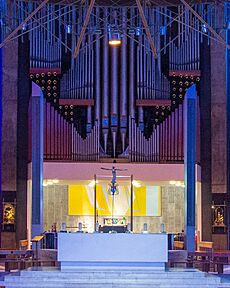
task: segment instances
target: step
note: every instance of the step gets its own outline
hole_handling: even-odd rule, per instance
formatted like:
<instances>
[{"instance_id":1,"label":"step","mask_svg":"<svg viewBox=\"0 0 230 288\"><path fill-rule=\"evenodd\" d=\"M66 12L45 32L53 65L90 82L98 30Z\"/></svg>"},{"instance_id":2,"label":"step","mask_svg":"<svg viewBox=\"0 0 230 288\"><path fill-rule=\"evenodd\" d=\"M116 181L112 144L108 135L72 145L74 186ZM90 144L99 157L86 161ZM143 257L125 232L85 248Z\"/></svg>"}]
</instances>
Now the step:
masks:
<instances>
[{"instance_id":1,"label":"step","mask_svg":"<svg viewBox=\"0 0 230 288\"><path fill-rule=\"evenodd\" d=\"M204 284L208 283L213 284L220 284L220 277L188 278L182 278L184 277L176 278L150 278L152 277L141 278L134 276L131 278L123 278L119 277L115 278L109 277L104 278L90 277L84 278L86 277L71 277L67 278L57 277L33 277L33 278L14 276L6 276L5 279L5 283L11 282L15 282L26 283L29 281L30 283L34 282L39 281L43 283L45 282L60 283L68 283L69 279L71 279L71 282L78 283L90 283L94 284L101 283L125 283L129 284L135 283L144 284L160 283L165 284L169 283L176 284L190 284L191 282L194 284Z\"/></svg>"},{"instance_id":2,"label":"step","mask_svg":"<svg viewBox=\"0 0 230 288\"><path fill-rule=\"evenodd\" d=\"M6 285L5 284L5 288L57 288L103 288L154 288L229 288L230 286L226 286L210 285L209 284L203 285L198 285L194 286L191 282L191 285L179 285L181 286L175 285L171 285L153 284L154 285L145 284L147 285L133 284L128 285L126 284L84 284L68 283L55 285L51 283L49 284L41 285L40 283L34 284L26 283L28 284L16 284L10 283Z\"/></svg>"}]
</instances>

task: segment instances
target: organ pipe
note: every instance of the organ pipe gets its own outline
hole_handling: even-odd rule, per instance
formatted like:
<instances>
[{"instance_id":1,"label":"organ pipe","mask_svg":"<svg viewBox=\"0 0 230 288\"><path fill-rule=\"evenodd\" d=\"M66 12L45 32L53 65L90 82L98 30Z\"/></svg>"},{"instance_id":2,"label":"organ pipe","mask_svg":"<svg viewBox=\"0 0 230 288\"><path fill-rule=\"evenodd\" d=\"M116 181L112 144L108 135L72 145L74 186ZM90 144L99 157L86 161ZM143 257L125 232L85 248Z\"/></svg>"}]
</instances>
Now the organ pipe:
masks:
<instances>
[{"instance_id":1,"label":"organ pipe","mask_svg":"<svg viewBox=\"0 0 230 288\"><path fill-rule=\"evenodd\" d=\"M101 84L100 77L99 77L101 69L100 67L101 63L100 52L100 46L99 35L96 35L96 71L96 78L95 76L96 84L96 100L95 107L96 113L95 111L96 116L96 120L99 121L100 121L100 117L101 99ZM98 10L100 9L97 9L97 16L99 12Z\"/></svg>"},{"instance_id":2,"label":"organ pipe","mask_svg":"<svg viewBox=\"0 0 230 288\"><path fill-rule=\"evenodd\" d=\"M109 59L108 42L108 38L107 29L108 23L105 19L104 27L105 31L105 33L103 41L103 91L102 96L103 94L102 111L102 130L104 143L104 148L105 154L107 151L107 141L108 137L109 119L109 98L108 100L109 94L109 86L108 71ZM105 18L106 19L107 19L108 15L108 11L106 7L104 11Z\"/></svg>"},{"instance_id":3,"label":"organ pipe","mask_svg":"<svg viewBox=\"0 0 230 288\"><path fill-rule=\"evenodd\" d=\"M115 157L116 153L116 141L118 121L118 47L111 47L111 95L111 119L112 135L113 153L113 157Z\"/></svg>"},{"instance_id":4,"label":"organ pipe","mask_svg":"<svg viewBox=\"0 0 230 288\"><path fill-rule=\"evenodd\" d=\"M122 38L121 51L121 63L120 84L120 127L122 146L122 152L124 152L125 148L125 140L127 129L127 80L126 82L127 76L127 36L124 34ZM122 31L126 31L126 12L127 14L126 8L122 8Z\"/></svg>"}]
</instances>

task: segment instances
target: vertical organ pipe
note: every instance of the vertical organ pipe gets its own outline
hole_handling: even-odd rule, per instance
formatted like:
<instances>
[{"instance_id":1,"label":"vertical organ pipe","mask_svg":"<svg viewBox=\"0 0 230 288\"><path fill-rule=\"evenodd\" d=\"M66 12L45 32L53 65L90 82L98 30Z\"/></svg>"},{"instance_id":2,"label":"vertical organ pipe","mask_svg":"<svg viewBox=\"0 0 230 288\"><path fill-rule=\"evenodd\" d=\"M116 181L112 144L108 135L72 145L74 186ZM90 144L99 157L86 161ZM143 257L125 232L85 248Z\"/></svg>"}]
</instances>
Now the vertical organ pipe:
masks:
<instances>
[{"instance_id":1,"label":"vertical organ pipe","mask_svg":"<svg viewBox=\"0 0 230 288\"><path fill-rule=\"evenodd\" d=\"M125 33L122 39L121 50L121 63L120 84L120 122L121 132L122 148L122 152L124 152L125 148L125 141L127 125L127 80L126 82L127 76L127 37ZM122 31L126 31L126 20L127 14L126 16L127 11L126 8L122 8Z\"/></svg>"},{"instance_id":2,"label":"vertical organ pipe","mask_svg":"<svg viewBox=\"0 0 230 288\"><path fill-rule=\"evenodd\" d=\"M132 120L135 116L135 103L134 86L134 38L132 35L130 39L129 52L129 115L131 118ZM131 9L131 18L133 14L133 9Z\"/></svg>"},{"instance_id":3,"label":"vertical organ pipe","mask_svg":"<svg viewBox=\"0 0 230 288\"><path fill-rule=\"evenodd\" d=\"M108 90L109 86L108 69L109 60L108 41L108 36L107 32L108 24L107 22L108 12L107 8L104 8L104 16L105 20L104 25L105 33L103 41L103 91L102 96L103 94L102 109L102 129L104 144L104 148L105 154L107 151L107 143L108 135L109 121L108 117L109 107L109 95Z\"/></svg>"},{"instance_id":4,"label":"vertical organ pipe","mask_svg":"<svg viewBox=\"0 0 230 288\"><path fill-rule=\"evenodd\" d=\"M95 105L96 115L96 121L100 121L100 107L101 107L100 103L101 98L100 83L100 71L101 71L100 67L101 63L100 56L100 40L99 35L96 35L96 73L95 77L96 85L96 101ZM99 8L97 8L97 16L99 12Z\"/></svg>"},{"instance_id":5,"label":"vertical organ pipe","mask_svg":"<svg viewBox=\"0 0 230 288\"><path fill-rule=\"evenodd\" d=\"M111 48L111 65L112 69L111 74L111 111L110 109L111 115L111 123L112 133L113 151L113 157L115 157L116 153L116 138L118 122L118 51L119 53L118 48L116 46Z\"/></svg>"}]
</instances>

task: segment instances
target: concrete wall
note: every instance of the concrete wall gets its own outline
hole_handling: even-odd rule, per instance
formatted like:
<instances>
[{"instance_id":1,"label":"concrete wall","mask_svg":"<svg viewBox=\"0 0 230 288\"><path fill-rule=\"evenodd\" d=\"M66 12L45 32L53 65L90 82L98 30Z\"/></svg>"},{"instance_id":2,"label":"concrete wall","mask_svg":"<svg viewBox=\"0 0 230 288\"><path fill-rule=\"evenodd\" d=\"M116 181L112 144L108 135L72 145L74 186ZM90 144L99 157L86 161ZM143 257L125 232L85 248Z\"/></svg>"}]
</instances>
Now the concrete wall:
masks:
<instances>
[{"instance_id":1,"label":"concrete wall","mask_svg":"<svg viewBox=\"0 0 230 288\"><path fill-rule=\"evenodd\" d=\"M160 232L160 227L161 223L165 223L165 231L169 233L171 232L175 233L180 232L184 227L184 189L180 187L176 187L162 186L162 217L134 217L134 232L141 232L143 229L143 223L147 223L149 232ZM51 186L44 187L44 230L49 231L53 223L57 223L57 229L60 229L61 223L65 221L68 227L77 227L78 223L81 222L87 225L87 231L93 231L93 216L68 216L68 185L53 185ZM103 217L99 218L99 223L103 223ZM74 228L73 231L77 231ZM127 223L129 220L127 218Z\"/></svg>"}]
</instances>

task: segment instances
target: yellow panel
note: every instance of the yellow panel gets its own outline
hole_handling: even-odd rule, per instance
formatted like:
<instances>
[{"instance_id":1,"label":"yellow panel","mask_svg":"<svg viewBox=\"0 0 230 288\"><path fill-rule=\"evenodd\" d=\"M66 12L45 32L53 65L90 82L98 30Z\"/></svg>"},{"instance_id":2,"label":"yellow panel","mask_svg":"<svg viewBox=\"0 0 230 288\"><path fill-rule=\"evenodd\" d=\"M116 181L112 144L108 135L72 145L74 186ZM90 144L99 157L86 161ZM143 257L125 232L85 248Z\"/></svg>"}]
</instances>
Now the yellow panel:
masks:
<instances>
[{"instance_id":1,"label":"yellow panel","mask_svg":"<svg viewBox=\"0 0 230 288\"><path fill-rule=\"evenodd\" d=\"M101 185L97 185L97 201L98 215L101 216L106 216L110 215L109 206L108 208L108 203L106 202L105 193L107 193L107 191L103 191L103 186Z\"/></svg>"},{"instance_id":2,"label":"yellow panel","mask_svg":"<svg viewBox=\"0 0 230 288\"><path fill-rule=\"evenodd\" d=\"M135 216L146 216L146 186L142 186L139 188L134 188L134 193L133 210L134 211L133 214ZM130 216L130 207L128 211L126 214L126 216Z\"/></svg>"},{"instance_id":3,"label":"yellow panel","mask_svg":"<svg viewBox=\"0 0 230 288\"><path fill-rule=\"evenodd\" d=\"M134 216L146 216L146 186L142 186L142 187L134 189L134 193L135 197L133 206L134 212Z\"/></svg>"},{"instance_id":4,"label":"yellow panel","mask_svg":"<svg viewBox=\"0 0 230 288\"><path fill-rule=\"evenodd\" d=\"M88 193L90 193L89 191L87 194L86 186L80 185L69 185L68 190L68 214L71 215L94 215L93 203L90 203L90 201Z\"/></svg>"}]
</instances>

